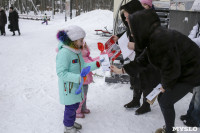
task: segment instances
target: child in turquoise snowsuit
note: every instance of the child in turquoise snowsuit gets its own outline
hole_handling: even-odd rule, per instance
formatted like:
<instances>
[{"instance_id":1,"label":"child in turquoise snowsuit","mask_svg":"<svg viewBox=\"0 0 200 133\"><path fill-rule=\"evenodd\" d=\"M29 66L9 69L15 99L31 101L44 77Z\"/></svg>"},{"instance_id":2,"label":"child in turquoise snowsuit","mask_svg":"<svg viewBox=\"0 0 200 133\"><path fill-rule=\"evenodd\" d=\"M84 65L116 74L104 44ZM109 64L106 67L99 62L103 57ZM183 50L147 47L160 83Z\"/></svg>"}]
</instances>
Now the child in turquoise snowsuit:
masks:
<instances>
[{"instance_id":1,"label":"child in turquoise snowsuit","mask_svg":"<svg viewBox=\"0 0 200 133\"><path fill-rule=\"evenodd\" d=\"M63 122L65 127L65 133L76 133L78 129L81 129L82 127L81 125L75 122L76 116L76 111L79 107L79 103L83 100L84 96L83 91L79 94L75 94L75 92L78 88L80 83L80 74L82 69L88 66L90 66L92 71L100 67L100 63L97 61L89 63L85 63L82 56L81 51L83 43L83 40L85 36L86 35L84 30L78 26L72 25L73 26L69 26L66 30L60 31L58 32L57 37L58 38L60 42L58 48L59 50L56 59L56 69L58 77L59 93L60 99L60 103L64 105L65 105L64 118Z\"/></svg>"},{"instance_id":2,"label":"child in turquoise snowsuit","mask_svg":"<svg viewBox=\"0 0 200 133\"><path fill-rule=\"evenodd\" d=\"M45 12L45 16L44 16L42 24L45 23L47 24L45 25L48 25L48 21L47 14Z\"/></svg>"}]
</instances>

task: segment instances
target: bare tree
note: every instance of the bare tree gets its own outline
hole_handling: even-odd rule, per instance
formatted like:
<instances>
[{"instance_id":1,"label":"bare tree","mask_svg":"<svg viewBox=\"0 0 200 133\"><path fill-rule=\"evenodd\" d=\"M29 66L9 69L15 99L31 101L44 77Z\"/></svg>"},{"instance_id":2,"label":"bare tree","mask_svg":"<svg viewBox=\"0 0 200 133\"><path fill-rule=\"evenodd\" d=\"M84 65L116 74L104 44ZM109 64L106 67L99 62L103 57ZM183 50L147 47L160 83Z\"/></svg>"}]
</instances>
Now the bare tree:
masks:
<instances>
[{"instance_id":1,"label":"bare tree","mask_svg":"<svg viewBox=\"0 0 200 133\"><path fill-rule=\"evenodd\" d=\"M9 9L9 2L11 2L12 6L13 6L18 9L19 12L21 13L25 13L26 11L27 15L29 11L34 11L36 15L40 10L42 14L43 13L47 10L51 11L54 10L53 14L55 14L55 10L56 11L60 10L60 13L63 13L63 9L65 6L65 4L66 0L0 0L0 7L2 7L6 9L6 10ZM83 12L86 12L97 9L102 9L113 10L113 8L114 0L70 0L71 5L71 9L76 10L76 16L80 15L82 11Z\"/></svg>"}]
</instances>

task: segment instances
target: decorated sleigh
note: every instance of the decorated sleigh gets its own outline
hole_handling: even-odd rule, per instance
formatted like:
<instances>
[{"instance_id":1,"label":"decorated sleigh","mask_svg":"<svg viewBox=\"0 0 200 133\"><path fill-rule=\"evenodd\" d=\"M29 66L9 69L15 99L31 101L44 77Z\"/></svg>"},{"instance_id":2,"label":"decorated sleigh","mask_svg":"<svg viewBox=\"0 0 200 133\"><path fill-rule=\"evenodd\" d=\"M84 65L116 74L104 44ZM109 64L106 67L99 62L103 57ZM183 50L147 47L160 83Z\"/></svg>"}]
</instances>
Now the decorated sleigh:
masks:
<instances>
[{"instance_id":1,"label":"decorated sleigh","mask_svg":"<svg viewBox=\"0 0 200 133\"><path fill-rule=\"evenodd\" d=\"M94 30L96 31L96 35L100 35L106 37L111 37L112 35L112 29L110 32L107 28L107 26L103 28L105 28L105 30L99 29Z\"/></svg>"}]
</instances>

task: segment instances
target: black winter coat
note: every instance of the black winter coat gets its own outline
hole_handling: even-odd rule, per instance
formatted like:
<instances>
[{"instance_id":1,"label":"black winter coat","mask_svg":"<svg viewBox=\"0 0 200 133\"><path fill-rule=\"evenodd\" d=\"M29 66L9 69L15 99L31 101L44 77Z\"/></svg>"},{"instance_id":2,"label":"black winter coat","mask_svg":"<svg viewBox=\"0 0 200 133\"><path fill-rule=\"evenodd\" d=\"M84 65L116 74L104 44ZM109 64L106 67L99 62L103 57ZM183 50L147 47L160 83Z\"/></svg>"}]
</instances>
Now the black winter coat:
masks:
<instances>
[{"instance_id":1,"label":"black winter coat","mask_svg":"<svg viewBox=\"0 0 200 133\"><path fill-rule=\"evenodd\" d=\"M196 86L200 85L200 48L190 39L186 36L174 30L166 29L160 26L160 21L158 15L152 10L142 10L144 11L137 12L129 16L130 23L131 27L131 31L133 31L135 41L136 45L136 49L143 50L141 49L146 49L146 57L144 57L149 59L150 63L160 70L161 76L161 83L164 89L172 89L174 85L178 82L182 82L187 83L191 85ZM140 64L145 64L144 62Z\"/></svg>"},{"instance_id":2,"label":"black winter coat","mask_svg":"<svg viewBox=\"0 0 200 133\"><path fill-rule=\"evenodd\" d=\"M149 63L149 60L146 54L147 54L146 49L140 54L137 51L136 55L135 60L131 62L130 63L123 66L123 67L128 74L133 77L134 77L139 74L140 82L142 91L143 90L148 89L152 89L156 87L161 81L160 72L159 70Z\"/></svg>"},{"instance_id":3,"label":"black winter coat","mask_svg":"<svg viewBox=\"0 0 200 133\"><path fill-rule=\"evenodd\" d=\"M10 30L10 31L14 31L19 30L18 20L19 18L18 14L15 10L9 13Z\"/></svg>"},{"instance_id":4,"label":"black winter coat","mask_svg":"<svg viewBox=\"0 0 200 133\"><path fill-rule=\"evenodd\" d=\"M154 68L151 64L149 64L144 67L138 63L138 60L149 60L146 58L147 59L142 59L143 56L142 56L144 52L142 50L140 51L136 51L135 50L136 54L135 60L130 62L130 63L123 66L126 72L131 76L135 78L138 78L138 80L134 79L137 81L139 80L141 82L135 82L134 80L134 87L136 86L140 86L142 90L155 88L160 82L160 75L159 71ZM128 3L124 5L120 8L120 10L124 10L131 14L138 11L143 10L145 10L144 9L141 4L138 0L133 0ZM125 20L126 19L123 13L121 13L121 17L123 22L127 29L127 35L129 39L130 42L134 42L134 38L131 36L131 32L130 32L128 24ZM119 37L124 33L117 35Z\"/></svg>"},{"instance_id":5,"label":"black winter coat","mask_svg":"<svg viewBox=\"0 0 200 133\"><path fill-rule=\"evenodd\" d=\"M4 10L1 10L0 13L0 26L3 27L7 24L7 17Z\"/></svg>"}]
</instances>

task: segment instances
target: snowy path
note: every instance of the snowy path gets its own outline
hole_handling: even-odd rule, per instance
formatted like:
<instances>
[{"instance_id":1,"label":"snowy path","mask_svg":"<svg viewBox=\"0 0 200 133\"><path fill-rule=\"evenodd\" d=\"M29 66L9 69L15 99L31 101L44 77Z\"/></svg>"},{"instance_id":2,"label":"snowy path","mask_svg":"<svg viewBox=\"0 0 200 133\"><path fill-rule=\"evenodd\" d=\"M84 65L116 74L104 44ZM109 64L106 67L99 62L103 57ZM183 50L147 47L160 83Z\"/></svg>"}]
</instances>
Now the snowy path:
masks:
<instances>
[{"instance_id":1,"label":"snowy path","mask_svg":"<svg viewBox=\"0 0 200 133\"><path fill-rule=\"evenodd\" d=\"M108 11L97 10L77 17L68 22L64 23L64 16L58 15L55 20L51 21L48 26L42 25L40 21L20 20L21 36L17 34L13 37L11 33L7 30L7 36L0 36L0 108L0 133L63 133L63 126L62 122L63 116L64 106L59 103L56 72L55 67L55 60L56 54L55 49L58 43L55 36L57 32L68 24L76 24L84 28L87 33L86 41L90 47L92 56L94 57L99 54L97 47L97 41L105 42L109 38L105 38L95 35L94 29L103 28L105 25L112 29L113 21L113 16L112 12ZM122 106L132 99L132 92L129 88L130 84L115 84L109 85L104 82L104 78L94 77L95 83L92 83L89 88L88 99L88 106L91 110L91 114L87 115L85 119L76 119L84 126L80 133L153 133L155 129L165 124L161 114L157 101L152 107L152 112L141 116L134 115L136 109L127 110ZM192 95L188 94L186 97L176 104L176 109L177 115L176 122L176 126L183 126L182 122L178 118L181 114L185 114L189 104ZM100 69L95 72L101 74L103 74Z\"/></svg>"}]
</instances>

